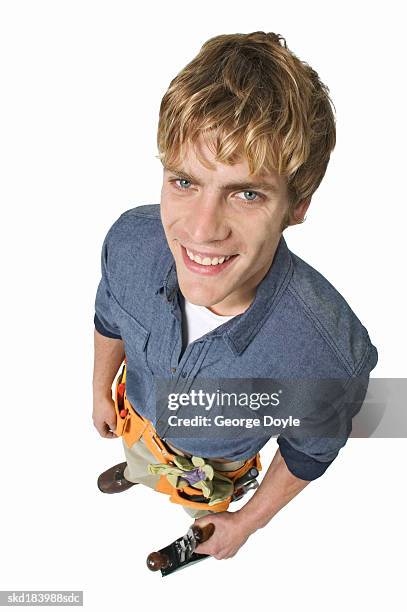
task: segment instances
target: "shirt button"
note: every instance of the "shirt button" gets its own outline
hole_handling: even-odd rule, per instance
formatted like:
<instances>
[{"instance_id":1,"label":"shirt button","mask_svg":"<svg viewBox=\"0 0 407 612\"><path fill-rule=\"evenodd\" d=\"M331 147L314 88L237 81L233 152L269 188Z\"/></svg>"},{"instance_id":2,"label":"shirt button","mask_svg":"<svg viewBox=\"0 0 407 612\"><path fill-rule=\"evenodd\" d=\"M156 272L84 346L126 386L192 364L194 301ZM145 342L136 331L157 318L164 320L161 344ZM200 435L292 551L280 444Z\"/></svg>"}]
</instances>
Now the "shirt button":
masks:
<instances>
[{"instance_id":1,"label":"shirt button","mask_svg":"<svg viewBox=\"0 0 407 612\"><path fill-rule=\"evenodd\" d=\"M181 375L184 379L185 378L187 377L187 372L183 371Z\"/></svg>"},{"instance_id":2,"label":"shirt button","mask_svg":"<svg viewBox=\"0 0 407 612\"><path fill-rule=\"evenodd\" d=\"M175 373L177 368L173 367L171 368L171 372Z\"/></svg>"}]
</instances>

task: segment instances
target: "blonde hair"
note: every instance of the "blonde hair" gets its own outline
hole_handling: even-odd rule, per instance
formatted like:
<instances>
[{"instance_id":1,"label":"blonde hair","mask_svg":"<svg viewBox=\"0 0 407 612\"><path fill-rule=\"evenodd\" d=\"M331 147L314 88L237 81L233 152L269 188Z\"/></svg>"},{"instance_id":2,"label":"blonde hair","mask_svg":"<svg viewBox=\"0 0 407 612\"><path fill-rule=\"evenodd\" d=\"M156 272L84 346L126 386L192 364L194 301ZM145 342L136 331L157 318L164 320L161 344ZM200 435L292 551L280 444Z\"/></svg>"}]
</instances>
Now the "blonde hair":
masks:
<instances>
[{"instance_id":1,"label":"blonde hair","mask_svg":"<svg viewBox=\"0 0 407 612\"><path fill-rule=\"evenodd\" d=\"M321 82L317 73L306 63L298 59L287 47L285 39L279 34L258 31L247 34L226 34L213 37L203 44L197 56L181 70L171 82L161 101L157 137L158 157L164 165L176 165L182 159L184 143L194 143L198 137L214 136L216 161L232 165L245 156L251 174L275 171L286 178L288 195L290 205L282 225L281 232L295 219L292 215L297 204L313 195L324 176L336 139L335 119L328 87ZM198 158L204 166L206 162L198 154Z\"/></svg>"}]
</instances>

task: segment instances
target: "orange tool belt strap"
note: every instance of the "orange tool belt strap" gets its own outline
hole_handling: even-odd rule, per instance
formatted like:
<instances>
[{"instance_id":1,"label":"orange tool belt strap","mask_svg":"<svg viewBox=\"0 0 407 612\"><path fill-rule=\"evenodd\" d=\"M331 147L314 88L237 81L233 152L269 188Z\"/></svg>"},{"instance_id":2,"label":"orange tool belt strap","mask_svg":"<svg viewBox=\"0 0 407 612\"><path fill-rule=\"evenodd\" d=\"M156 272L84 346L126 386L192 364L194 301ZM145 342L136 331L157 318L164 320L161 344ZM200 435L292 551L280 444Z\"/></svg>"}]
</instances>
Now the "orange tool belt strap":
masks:
<instances>
[{"instance_id":1,"label":"orange tool belt strap","mask_svg":"<svg viewBox=\"0 0 407 612\"><path fill-rule=\"evenodd\" d=\"M122 436L128 448L142 438L147 447L159 463L173 463L174 456L165 445L158 435L152 423L137 413L127 398L126 389L126 358L121 373L117 379L115 391L115 407L117 419L116 435ZM198 509L209 509L214 512L221 512L227 510L232 499L231 495L225 500L209 506L207 502L193 501L185 496L202 496L202 490L189 486L177 488L170 484L165 475L161 475L155 490L169 495L171 502ZM255 467L260 471L262 467L260 460L260 452L253 457L247 460L239 469L231 471L222 471L221 473L231 480L234 481L247 472L251 467Z\"/></svg>"}]
</instances>

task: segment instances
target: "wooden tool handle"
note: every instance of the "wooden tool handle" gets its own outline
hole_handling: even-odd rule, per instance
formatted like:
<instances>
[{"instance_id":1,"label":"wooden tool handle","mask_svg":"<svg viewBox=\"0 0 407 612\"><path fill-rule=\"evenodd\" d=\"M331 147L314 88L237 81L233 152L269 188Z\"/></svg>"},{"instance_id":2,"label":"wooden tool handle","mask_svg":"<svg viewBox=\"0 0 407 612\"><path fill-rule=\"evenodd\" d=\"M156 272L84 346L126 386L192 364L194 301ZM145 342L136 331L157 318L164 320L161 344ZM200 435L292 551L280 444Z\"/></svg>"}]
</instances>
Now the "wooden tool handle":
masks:
<instances>
[{"instance_id":1,"label":"wooden tool handle","mask_svg":"<svg viewBox=\"0 0 407 612\"><path fill-rule=\"evenodd\" d=\"M166 569L171 561L168 556L162 553L158 552L152 552L147 558L147 567L152 571L157 571L161 569Z\"/></svg>"},{"instance_id":2,"label":"wooden tool handle","mask_svg":"<svg viewBox=\"0 0 407 612\"><path fill-rule=\"evenodd\" d=\"M196 540L199 544L204 542L208 540L213 534L215 530L215 526L213 523L209 523L201 528L199 525L193 525L192 528L193 533Z\"/></svg>"}]
</instances>

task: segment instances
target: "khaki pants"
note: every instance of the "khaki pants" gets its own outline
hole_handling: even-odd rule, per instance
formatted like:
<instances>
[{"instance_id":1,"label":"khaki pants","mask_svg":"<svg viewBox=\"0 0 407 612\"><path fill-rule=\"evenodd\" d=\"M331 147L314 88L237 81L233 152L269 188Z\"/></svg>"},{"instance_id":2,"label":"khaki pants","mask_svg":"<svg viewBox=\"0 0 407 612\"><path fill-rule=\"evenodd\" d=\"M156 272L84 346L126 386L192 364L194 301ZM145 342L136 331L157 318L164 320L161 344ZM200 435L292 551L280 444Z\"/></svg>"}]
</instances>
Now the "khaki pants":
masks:
<instances>
[{"instance_id":1,"label":"khaki pants","mask_svg":"<svg viewBox=\"0 0 407 612\"><path fill-rule=\"evenodd\" d=\"M149 450L146 446L142 437L129 449L122 437L122 441L127 463L124 473L124 477L131 482L143 484L155 490L155 488L160 476L148 473L147 466L150 463L155 464L160 463ZM232 461L225 463L219 463L207 459L208 463L213 466L215 470L220 471L237 470L244 464L244 460L238 461ZM214 513L204 509L200 510L185 506L181 506L192 518L197 518Z\"/></svg>"}]
</instances>

